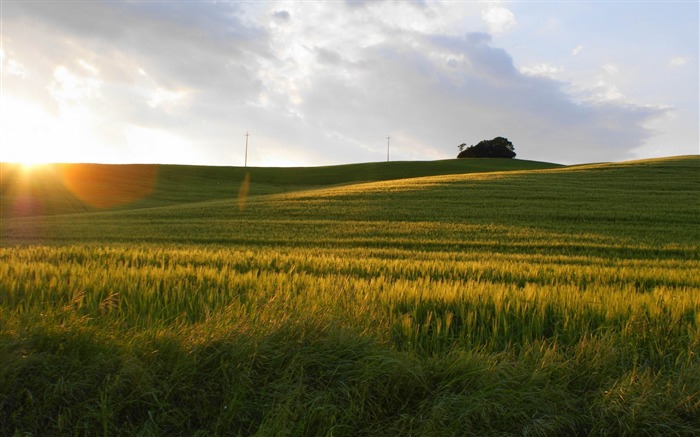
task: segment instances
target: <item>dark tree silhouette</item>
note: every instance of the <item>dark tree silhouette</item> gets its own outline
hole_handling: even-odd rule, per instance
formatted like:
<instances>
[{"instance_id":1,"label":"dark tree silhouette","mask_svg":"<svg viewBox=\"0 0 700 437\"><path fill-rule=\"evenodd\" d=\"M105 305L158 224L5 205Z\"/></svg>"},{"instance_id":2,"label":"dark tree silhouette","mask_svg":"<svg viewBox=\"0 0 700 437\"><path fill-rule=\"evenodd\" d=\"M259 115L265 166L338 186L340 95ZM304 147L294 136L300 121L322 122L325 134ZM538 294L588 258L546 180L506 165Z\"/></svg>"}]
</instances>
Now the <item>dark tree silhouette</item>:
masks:
<instances>
[{"instance_id":1,"label":"dark tree silhouette","mask_svg":"<svg viewBox=\"0 0 700 437\"><path fill-rule=\"evenodd\" d=\"M506 138L502 137L497 137L491 140L484 140L465 149L463 148L464 144L459 146L460 152L456 158L477 158L481 157L492 158L514 158L516 155L513 144Z\"/></svg>"}]
</instances>

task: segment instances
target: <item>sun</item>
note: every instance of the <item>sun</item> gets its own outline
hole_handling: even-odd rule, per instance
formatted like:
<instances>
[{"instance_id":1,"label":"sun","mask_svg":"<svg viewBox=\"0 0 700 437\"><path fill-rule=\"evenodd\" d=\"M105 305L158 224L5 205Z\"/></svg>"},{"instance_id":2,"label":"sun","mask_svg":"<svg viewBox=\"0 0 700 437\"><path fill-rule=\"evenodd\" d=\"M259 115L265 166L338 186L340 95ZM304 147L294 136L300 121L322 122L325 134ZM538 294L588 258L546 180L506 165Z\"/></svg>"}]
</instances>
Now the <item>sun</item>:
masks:
<instances>
[{"instance_id":1,"label":"sun","mask_svg":"<svg viewBox=\"0 0 700 437\"><path fill-rule=\"evenodd\" d=\"M44 168L48 165L47 163L31 162L20 162L18 163L23 173L31 173L42 170Z\"/></svg>"},{"instance_id":2,"label":"sun","mask_svg":"<svg viewBox=\"0 0 700 437\"><path fill-rule=\"evenodd\" d=\"M0 135L2 139L2 161L18 163L27 169L39 164L48 163L58 158L57 151L61 146L60 138L56 136L57 120L49 114L39 105L23 100L13 98L5 95L0 98L3 122L0 128Z\"/></svg>"},{"instance_id":3,"label":"sun","mask_svg":"<svg viewBox=\"0 0 700 437\"><path fill-rule=\"evenodd\" d=\"M128 163L132 162L153 163L161 162L166 156L169 163L187 164L196 154L196 149L189 139L161 129L143 127L129 123L110 125L108 129L109 135L120 132L116 139L106 136L103 129L105 122L92 112L88 105L62 105L55 114L48 111L41 104L4 95L0 99L1 114L0 133L0 161L4 162L21 163L28 171L41 164L56 163Z\"/></svg>"},{"instance_id":4,"label":"sun","mask_svg":"<svg viewBox=\"0 0 700 437\"><path fill-rule=\"evenodd\" d=\"M93 135L91 127L92 117L87 108L78 106L61 109L55 113L51 113L38 103L3 95L0 99L2 122L0 126L0 138L2 145L0 161L20 163L29 170L41 164L68 162L107 162L106 157L99 154L106 149L100 146L101 140Z\"/></svg>"}]
</instances>

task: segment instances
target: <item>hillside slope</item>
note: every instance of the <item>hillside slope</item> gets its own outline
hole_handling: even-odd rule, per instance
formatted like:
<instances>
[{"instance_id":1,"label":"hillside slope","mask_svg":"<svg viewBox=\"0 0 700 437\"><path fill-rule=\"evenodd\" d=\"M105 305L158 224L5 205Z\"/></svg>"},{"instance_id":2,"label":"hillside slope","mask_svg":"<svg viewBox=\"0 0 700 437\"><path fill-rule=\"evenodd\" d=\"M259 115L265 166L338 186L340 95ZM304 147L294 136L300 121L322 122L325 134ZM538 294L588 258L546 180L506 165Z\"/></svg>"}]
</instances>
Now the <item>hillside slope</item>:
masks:
<instances>
[{"instance_id":1,"label":"hillside slope","mask_svg":"<svg viewBox=\"0 0 700 437\"><path fill-rule=\"evenodd\" d=\"M437 175L550 168L560 167L556 164L529 161L502 159L482 159L460 160L453 159L440 161L371 163L318 167L278 168L257 168L163 165L129 165L63 164L47 165L28 170L19 165L0 164L2 179L0 201L3 217L64 214L112 209L133 209L219 199L232 199L238 196L244 181L248 182L245 189L250 196L285 192L317 187L368 181L377 181Z\"/></svg>"},{"instance_id":2,"label":"hillside slope","mask_svg":"<svg viewBox=\"0 0 700 437\"><path fill-rule=\"evenodd\" d=\"M533 171L518 171L447 175L346 185L262 196L232 196L233 198L152 208L73 215L3 220L2 243L66 241L191 243L249 245L360 246L416 248L433 250L460 247L464 249L523 251L537 250L537 241L551 250L594 251L613 250L618 246L633 247L649 256L666 250L683 252L683 257L697 255L700 230L697 219L700 215L700 159L695 156ZM552 249L551 241L560 241L561 247Z\"/></svg>"}]
</instances>

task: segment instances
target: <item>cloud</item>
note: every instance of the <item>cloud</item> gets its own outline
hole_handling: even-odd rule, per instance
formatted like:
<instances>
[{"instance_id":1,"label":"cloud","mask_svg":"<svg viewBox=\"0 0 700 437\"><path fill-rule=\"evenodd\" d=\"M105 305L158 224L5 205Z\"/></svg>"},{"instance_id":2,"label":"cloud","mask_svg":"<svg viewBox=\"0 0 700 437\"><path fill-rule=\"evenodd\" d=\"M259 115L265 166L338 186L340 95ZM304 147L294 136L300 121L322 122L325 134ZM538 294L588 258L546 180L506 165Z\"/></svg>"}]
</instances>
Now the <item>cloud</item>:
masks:
<instances>
[{"instance_id":1,"label":"cloud","mask_svg":"<svg viewBox=\"0 0 700 437\"><path fill-rule=\"evenodd\" d=\"M392 136L392 159L427 159L455 157L457 145L505 135L514 142L520 158L570 163L622 159L651 135L644 124L667 111L662 108L630 104L607 83L572 95L560 76L564 69L545 62L517 69L509 52L496 46L490 33L456 31L455 8L465 8L461 14L479 17L478 4L451 5L415 2L410 8L395 2L355 2L336 10L320 3L244 4L184 2L80 3L69 9L54 3L25 2L6 5L5 30L11 37L5 46L24 56L15 60L25 67L27 79L7 78L6 88L11 94L35 101L59 115L71 105L90 109L94 135L102 135L117 156L128 156L133 160L156 160L216 164L243 164L244 132L250 132L249 165L293 163L326 164L383 160L386 156L386 135ZM501 6L486 9L481 16L493 33L503 33L518 23L511 11ZM160 145L148 146L154 140L173 143L178 156L170 156ZM4 64L15 57L3 53Z\"/></svg>"},{"instance_id":2,"label":"cloud","mask_svg":"<svg viewBox=\"0 0 700 437\"><path fill-rule=\"evenodd\" d=\"M605 64L602 68L603 71L608 74L611 75L618 73L619 70L618 67L612 64Z\"/></svg>"},{"instance_id":3,"label":"cloud","mask_svg":"<svg viewBox=\"0 0 700 437\"><path fill-rule=\"evenodd\" d=\"M410 138L410 153L417 151L416 144L421 144L424 151L436 151L453 144L474 142L504 134L523 147L527 157L562 162L577 162L593 160L602 153L620 158L649 134L640 126L646 121L663 113L660 109L615 104L609 101L575 102L563 89L561 82L523 74L515 68L509 55L501 49L491 46L488 35L476 33L458 37L413 34L416 50L387 42L367 50L364 67L355 69L352 80L346 80L328 71L316 78L316 85L305 95L303 112L319 123L317 127L337 132L339 137L353 138L378 153L382 149L379 132L393 132L394 137ZM448 58L453 62L440 63L435 61ZM396 148L400 150L401 142L397 140Z\"/></svg>"},{"instance_id":4,"label":"cloud","mask_svg":"<svg viewBox=\"0 0 700 437\"><path fill-rule=\"evenodd\" d=\"M554 79L561 73L564 71L564 68L555 66L546 63L542 63L527 67L522 67L518 70L523 74L531 76L537 76L546 77Z\"/></svg>"},{"instance_id":5,"label":"cloud","mask_svg":"<svg viewBox=\"0 0 700 437\"><path fill-rule=\"evenodd\" d=\"M618 101L624 98L624 96L620 91L617 86L606 81L602 79L599 79L595 86L587 90L588 94L589 94L588 99L594 102L605 102Z\"/></svg>"},{"instance_id":6,"label":"cloud","mask_svg":"<svg viewBox=\"0 0 700 437\"><path fill-rule=\"evenodd\" d=\"M481 17L486 23L490 32L497 34L501 34L513 28L517 23L515 16L509 9L501 6L492 6L482 11Z\"/></svg>"},{"instance_id":7,"label":"cloud","mask_svg":"<svg viewBox=\"0 0 700 437\"><path fill-rule=\"evenodd\" d=\"M5 59L4 55L2 61L3 69L3 73L10 75L15 76L22 78L26 78L27 74L27 70L25 66L21 63L11 58Z\"/></svg>"},{"instance_id":8,"label":"cloud","mask_svg":"<svg viewBox=\"0 0 700 437\"><path fill-rule=\"evenodd\" d=\"M669 65L672 67L680 67L685 65L688 63L689 59L688 57L674 57L669 61Z\"/></svg>"},{"instance_id":9,"label":"cloud","mask_svg":"<svg viewBox=\"0 0 700 437\"><path fill-rule=\"evenodd\" d=\"M268 56L265 31L262 27L246 24L240 16L241 12L235 8L216 3L205 7L187 2L170 2L165 6L148 2L124 3L109 3L85 2L74 8L66 8L59 2L27 2L14 4L8 8L23 19L41 23L41 27L48 28L55 34L69 35L73 42L61 37L56 43L66 48L52 55L51 51L44 51L42 58L60 62L72 57L67 51L75 51L75 42L79 41L93 57L119 56L121 67L128 59L145 67L173 83L202 84L222 82L235 86L236 81L230 79L232 69L240 74L248 74L255 68L258 58Z\"/></svg>"},{"instance_id":10,"label":"cloud","mask_svg":"<svg viewBox=\"0 0 700 437\"><path fill-rule=\"evenodd\" d=\"M583 49L584 47L581 45L579 45L572 49L572 54L573 56L577 56Z\"/></svg>"},{"instance_id":11,"label":"cloud","mask_svg":"<svg viewBox=\"0 0 700 437\"><path fill-rule=\"evenodd\" d=\"M272 14L275 19L282 21L287 21L290 19L291 15L288 11L284 10L277 10L272 13Z\"/></svg>"},{"instance_id":12,"label":"cloud","mask_svg":"<svg viewBox=\"0 0 700 437\"><path fill-rule=\"evenodd\" d=\"M340 65L342 64L342 56L337 52L321 47L316 48L317 58L319 62L323 64Z\"/></svg>"}]
</instances>

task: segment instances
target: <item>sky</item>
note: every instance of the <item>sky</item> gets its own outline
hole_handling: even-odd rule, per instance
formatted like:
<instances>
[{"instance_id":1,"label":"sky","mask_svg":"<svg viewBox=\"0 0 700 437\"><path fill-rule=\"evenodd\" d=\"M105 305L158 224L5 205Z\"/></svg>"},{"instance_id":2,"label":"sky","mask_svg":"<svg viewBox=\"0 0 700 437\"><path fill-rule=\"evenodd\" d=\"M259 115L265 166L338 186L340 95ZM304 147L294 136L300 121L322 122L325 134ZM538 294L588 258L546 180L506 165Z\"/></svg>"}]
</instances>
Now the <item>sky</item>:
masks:
<instances>
[{"instance_id":1,"label":"sky","mask_svg":"<svg viewBox=\"0 0 700 437\"><path fill-rule=\"evenodd\" d=\"M428 160L456 158L458 147L503 135L513 143L518 158L567 164L618 161L699 153L699 1L359 1L196 1L0 0L0 59L2 64L0 102L0 160L30 162L158 163L239 166L310 166L387 161Z\"/></svg>"}]
</instances>

